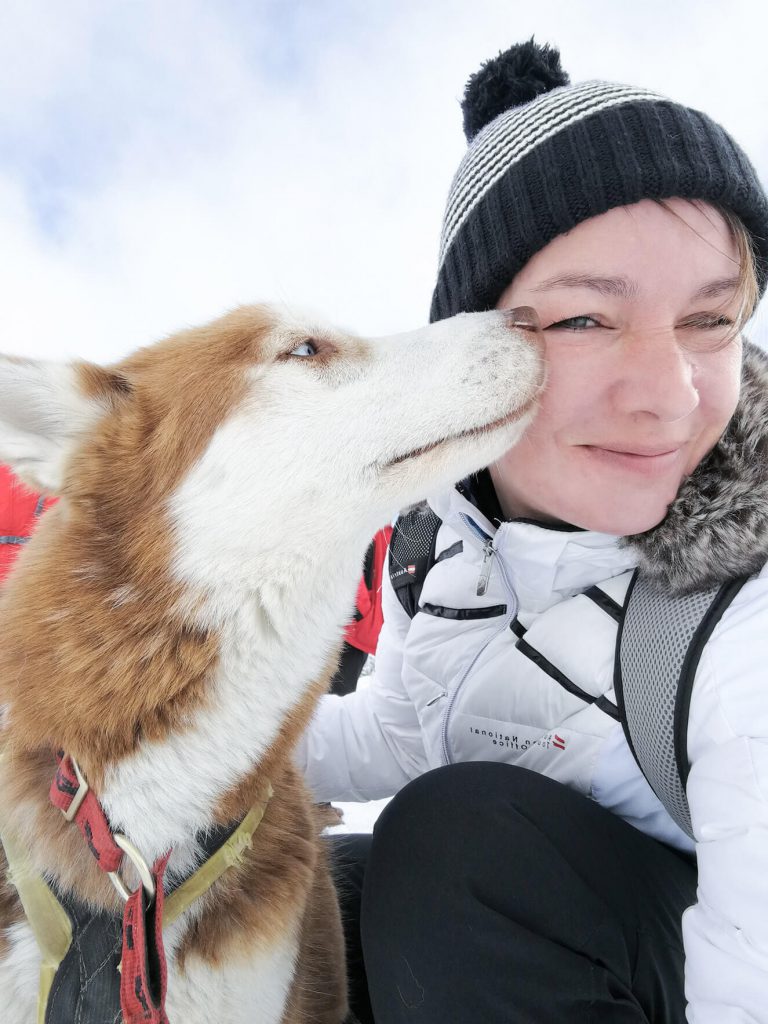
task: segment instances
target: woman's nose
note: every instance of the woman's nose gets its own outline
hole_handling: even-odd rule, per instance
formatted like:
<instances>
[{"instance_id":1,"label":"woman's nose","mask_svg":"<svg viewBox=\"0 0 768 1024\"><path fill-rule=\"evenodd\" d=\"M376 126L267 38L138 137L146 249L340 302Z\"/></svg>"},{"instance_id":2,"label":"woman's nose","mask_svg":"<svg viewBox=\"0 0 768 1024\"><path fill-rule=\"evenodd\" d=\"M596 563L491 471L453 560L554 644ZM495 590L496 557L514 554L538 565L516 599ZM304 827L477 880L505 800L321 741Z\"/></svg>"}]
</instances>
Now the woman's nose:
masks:
<instances>
[{"instance_id":1,"label":"woman's nose","mask_svg":"<svg viewBox=\"0 0 768 1024\"><path fill-rule=\"evenodd\" d=\"M686 353L678 344L672 330L658 329L635 334L626 340L620 359L618 378L615 390L615 399L621 412L633 414L647 414L668 423L684 419L698 407L699 395L694 382L694 366Z\"/></svg>"}]
</instances>

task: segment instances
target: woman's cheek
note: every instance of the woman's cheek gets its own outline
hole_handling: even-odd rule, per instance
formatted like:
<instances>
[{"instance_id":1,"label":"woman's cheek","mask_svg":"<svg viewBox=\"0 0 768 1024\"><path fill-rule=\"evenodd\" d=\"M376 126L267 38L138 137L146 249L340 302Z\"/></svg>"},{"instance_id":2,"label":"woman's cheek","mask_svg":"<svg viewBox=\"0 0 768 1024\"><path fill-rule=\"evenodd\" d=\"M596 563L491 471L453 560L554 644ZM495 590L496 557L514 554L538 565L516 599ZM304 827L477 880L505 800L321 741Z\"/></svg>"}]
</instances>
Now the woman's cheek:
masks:
<instances>
[{"instance_id":1,"label":"woman's cheek","mask_svg":"<svg viewBox=\"0 0 768 1024\"><path fill-rule=\"evenodd\" d=\"M546 344L547 378L545 396L563 408L590 404L609 383L610 367L606 352L594 344L568 345L567 340L549 339Z\"/></svg>"},{"instance_id":2,"label":"woman's cheek","mask_svg":"<svg viewBox=\"0 0 768 1024\"><path fill-rule=\"evenodd\" d=\"M712 427L719 438L732 416L738 403L741 386L743 348L740 337L720 352L713 353L710 358L702 359L694 369L694 386L699 394L701 404Z\"/></svg>"}]
</instances>

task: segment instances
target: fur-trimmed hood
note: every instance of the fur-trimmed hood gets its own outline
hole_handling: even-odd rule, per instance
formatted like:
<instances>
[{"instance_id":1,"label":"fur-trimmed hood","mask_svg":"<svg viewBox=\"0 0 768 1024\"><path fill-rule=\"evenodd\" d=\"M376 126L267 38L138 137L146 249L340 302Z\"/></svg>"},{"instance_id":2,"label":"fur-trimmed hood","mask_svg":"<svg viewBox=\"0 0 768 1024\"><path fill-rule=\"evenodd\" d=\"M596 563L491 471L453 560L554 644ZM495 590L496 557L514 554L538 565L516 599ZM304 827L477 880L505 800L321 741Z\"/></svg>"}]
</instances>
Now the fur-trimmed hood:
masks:
<instances>
[{"instance_id":1,"label":"fur-trimmed hood","mask_svg":"<svg viewBox=\"0 0 768 1024\"><path fill-rule=\"evenodd\" d=\"M621 543L638 551L640 571L666 590L678 594L708 589L735 577L750 575L760 570L768 559L768 354L753 344L745 343L740 397L735 413L719 442L684 482L665 519L647 533L624 538Z\"/></svg>"}]
</instances>

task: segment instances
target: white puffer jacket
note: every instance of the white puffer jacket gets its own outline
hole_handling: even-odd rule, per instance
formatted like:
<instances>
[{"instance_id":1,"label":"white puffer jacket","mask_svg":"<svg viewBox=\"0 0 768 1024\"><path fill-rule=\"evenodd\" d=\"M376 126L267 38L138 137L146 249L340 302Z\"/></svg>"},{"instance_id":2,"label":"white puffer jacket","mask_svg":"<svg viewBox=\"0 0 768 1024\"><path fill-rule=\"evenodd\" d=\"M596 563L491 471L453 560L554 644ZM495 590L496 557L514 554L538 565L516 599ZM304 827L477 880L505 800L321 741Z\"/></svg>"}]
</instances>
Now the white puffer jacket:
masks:
<instances>
[{"instance_id":1,"label":"white puffer jacket","mask_svg":"<svg viewBox=\"0 0 768 1024\"><path fill-rule=\"evenodd\" d=\"M664 557L665 547L638 552L621 546L616 538L589 532L552 529L524 522L504 522L497 528L457 490L429 502L443 521L436 541L437 561L424 582L418 615L409 620L386 579L383 597L385 620L370 688L343 697L325 697L298 751L309 783L319 799L362 800L389 795L429 768L461 760L497 760L533 768L585 794L650 835L686 850L693 846L667 814L637 767L616 716L613 677L617 624L633 567L653 555ZM706 644L696 674L689 716L688 749L691 767L687 788L699 871L698 902L683 915L689 1021L695 1024L768 1023L768 568L763 565L738 593ZM693 583L710 572L696 547L703 531L687 492L679 527L672 511L665 541L690 552ZM758 536L754 522L746 523L743 503L735 529L710 535L701 550L722 565L740 536ZM484 565L484 535L494 538L488 591L480 598L476 587ZM768 537L768 496L743 479L744 491L763 503ZM692 520L698 533L688 546L673 532ZM700 507L718 508L708 476ZM733 504L732 477L723 473L723 499ZM746 559L754 572L755 551Z\"/></svg>"}]
</instances>

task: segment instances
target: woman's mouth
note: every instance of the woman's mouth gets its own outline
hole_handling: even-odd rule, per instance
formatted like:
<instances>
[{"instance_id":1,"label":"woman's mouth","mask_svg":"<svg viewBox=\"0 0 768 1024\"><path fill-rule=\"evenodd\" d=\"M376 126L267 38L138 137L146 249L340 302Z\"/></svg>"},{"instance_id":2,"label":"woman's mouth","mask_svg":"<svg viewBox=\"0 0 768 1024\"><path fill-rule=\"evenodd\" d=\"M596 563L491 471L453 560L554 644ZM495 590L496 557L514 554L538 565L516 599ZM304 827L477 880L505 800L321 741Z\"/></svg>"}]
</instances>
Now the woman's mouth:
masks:
<instances>
[{"instance_id":1,"label":"woman's mouth","mask_svg":"<svg viewBox=\"0 0 768 1024\"><path fill-rule=\"evenodd\" d=\"M651 476L664 474L678 462L682 452L682 446L649 448L641 447L629 449L605 447L594 445L581 445L582 449L588 457L604 465L645 475Z\"/></svg>"}]
</instances>

